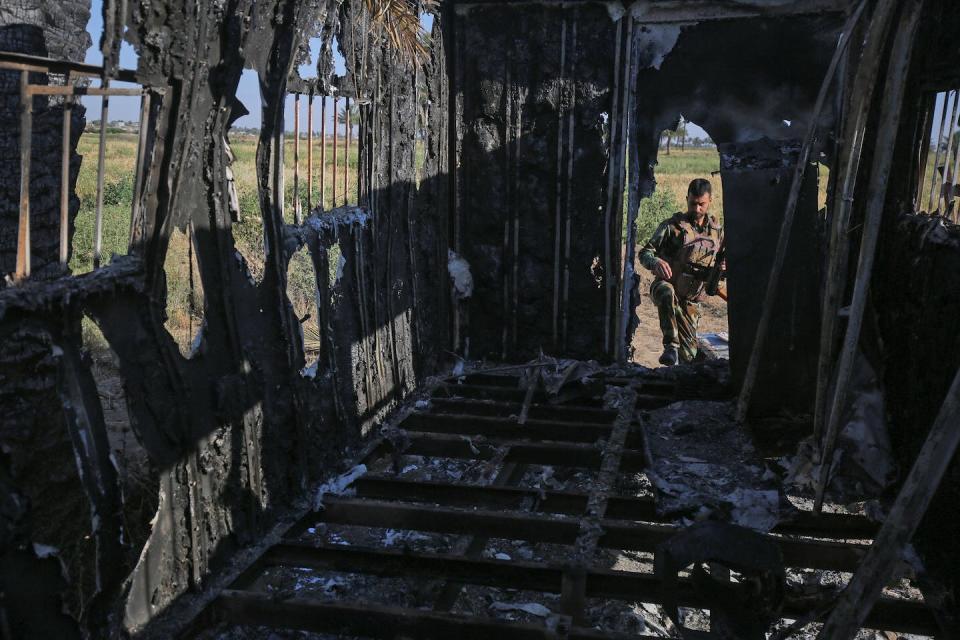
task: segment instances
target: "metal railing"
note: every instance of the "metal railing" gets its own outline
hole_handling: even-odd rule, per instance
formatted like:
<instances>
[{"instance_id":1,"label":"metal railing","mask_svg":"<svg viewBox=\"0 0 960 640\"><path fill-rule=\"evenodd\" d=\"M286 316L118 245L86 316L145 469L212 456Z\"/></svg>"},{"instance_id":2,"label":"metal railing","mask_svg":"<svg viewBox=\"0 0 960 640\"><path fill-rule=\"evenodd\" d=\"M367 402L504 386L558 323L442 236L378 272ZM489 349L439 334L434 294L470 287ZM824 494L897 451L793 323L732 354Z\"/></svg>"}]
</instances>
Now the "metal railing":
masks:
<instances>
[{"instance_id":1,"label":"metal railing","mask_svg":"<svg viewBox=\"0 0 960 640\"><path fill-rule=\"evenodd\" d=\"M326 200L328 182L330 190L332 206L351 204L349 184L350 174L350 153L352 145L352 127L350 109L351 99L347 97L316 95L312 90L307 92L290 92L294 95L293 148L293 177L294 221L297 225L302 223L300 184L300 144L301 100L303 95L307 96L306 177L307 184L306 193L307 211L313 211L313 184L315 172L313 164L314 136L313 116L316 108L315 103L319 97L320 107L320 121L319 204L322 208ZM333 108L332 144L332 165L329 171L329 180L326 164L327 130L327 114L328 102ZM344 108L344 117L341 122L338 108L342 101ZM345 129L341 140L338 128L342 123ZM341 170L339 157L341 142L343 159ZM338 182L342 188L338 195Z\"/></svg>"},{"instance_id":2,"label":"metal railing","mask_svg":"<svg viewBox=\"0 0 960 640\"><path fill-rule=\"evenodd\" d=\"M33 96L63 96L63 110L60 191L60 214L59 263L66 269L69 252L69 195L72 111L78 96L102 96L100 121L94 239L94 269L101 264L103 212L105 148L110 96L141 96L138 150L134 184L133 208L139 207L146 134L145 120L150 108L151 94L143 88L118 88L110 86L111 77L106 76L102 67L10 52L0 51L0 69L20 72L20 197L16 263L14 282L20 282L28 278L31 272L31 238L30 183L33 128ZM31 84L29 73L61 74L65 77L63 85ZM99 78L102 84L98 87L75 86L70 84L73 77ZM114 74L112 79L125 82L136 82L133 70L120 69Z\"/></svg>"}]
</instances>

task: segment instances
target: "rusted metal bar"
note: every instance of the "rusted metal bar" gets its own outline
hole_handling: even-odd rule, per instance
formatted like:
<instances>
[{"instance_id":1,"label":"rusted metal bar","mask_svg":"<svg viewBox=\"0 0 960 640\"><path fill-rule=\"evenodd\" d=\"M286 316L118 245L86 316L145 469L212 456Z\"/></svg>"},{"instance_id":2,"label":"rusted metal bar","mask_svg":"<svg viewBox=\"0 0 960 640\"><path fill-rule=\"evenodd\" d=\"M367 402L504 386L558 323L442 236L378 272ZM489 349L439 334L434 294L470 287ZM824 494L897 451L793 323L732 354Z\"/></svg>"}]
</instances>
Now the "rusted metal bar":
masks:
<instances>
[{"instance_id":1,"label":"rusted metal bar","mask_svg":"<svg viewBox=\"0 0 960 640\"><path fill-rule=\"evenodd\" d=\"M825 640L841 640L853 637L874 605L885 585L891 580L907 546L926 512L960 444L960 372L958 372L924 444L913 465L875 541L871 546L864 560L841 595L837 604L824 626L818 638Z\"/></svg>"},{"instance_id":2,"label":"rusted metal bar","mask_svg":"<svg viewBox=\"0 0 960 640\"><path fill-rule=\"evenodd\" d=\"M84 95L95 96L140 96L144 91L140 88L120 88L98 87L85 87L53 85L28 85L28 93L32 95L63 96L80 96Z\"/></svg>"},{"instance_id":3,"label":"rusted metal bar","mask_svg":"<svg viewBox=\"0 0 960 640\"><path fill-rule=\"evenodd\" d=\"M843 58L852 34L866 5L866 1L861 1L845 23L838 43L822 81L815 104L810 116L810 121L799 153L782 219L779 237L769 275L760 317L737 404L736 416L739 421L746 420L769 328L780 288L780 279L791 235L805 172L815 141L821 115L840 62ZM883 10L882 6L877 9L878 13Z\"/></svg>"},{"instance_id":4,"label":"rusted metal bar","mask_svg":"<svg viewBox=\"0 0 960 640\"><path fill-rule=\"evenodd\" d=\"M909 0L902 13L891 52L877 132L877 138L873 158L856 274L845 336L836 371L836 381L822 445L814 511L820 512L828 482L836 442L840 429L841 414L846 406L854 361L857 351L872 275L872 271L883 217L883 213L903 104L903 99L922 0Z\"/></svg>"},{"instance_id":5,"label":"rusted metal bar","mask_svg":"<svg viewBox=\"0 0 960 640\"><path fill-rule=\"evenodd\" d=\"M100 267L102 258L102 238L105 162L106 133L109 114L109 95L102 95L100 124L97 175L96 203L95 214L93 265L95 269ZM109 88L109 78L104 78L101 83L104 88Z\"/></svg>"},{"instance_id":6,"label":"rusted metal bar","mask_svg":"<svg viewBox=\"0 0 960 640\"><path fill-rule=\"evenodd\" d=\"M104 74L104 68L99 66L44 57L15 52L0 51L0 69L4 69L42 73L58 73L63 74L70 73L74 75L101 78ZM132 82L137 82L136 70L122 69L116 69L113 76L117 81Z\"/></svg>"},{"instance_id":7,"label":"rusted metal bar","mask_svg":"<svg viewBox=\"0 0 960 640\"><path fill-rule=\"evenodd\" d=\"M32 147L32 97L26 92L29 85L29 73L26 69L20 73L20 201L15 279L18 282L30 277L31 268L30 192L30 171Z\"/></svg>"},{"instance_id":8,"label":"rusted metal bar","mask_svg":"<svg viewBox=\"0 0 960 640\"><path fill-rule=\"evenodd\" d=\"M344 160L343 187L343 205L348 204L349 200L348 180L351 149L351 141L352 135L351 126L350 99L348 96L345 100L345 124L346 128L345 137Z\"/></svg>"},{"instance_id":9,"label":"rusted metal bar","mask_svg":"<svg viewBox=\"0 0 960 640\"><path fill-rule=\"evenodd\" d=\"M313 129L314 93L312 87L309 93L307 111L307 203L308 215L313 209L312 203L313 191Z\"/></svg>"},{"instance_id":10,"label":"rusted metal bar","mask_svg":"<svg viewBox=\"0 0 960 640\"><path fill-rule=\"evenodd\" d=\"M294 94L294 127L293 134L294 138L293 147L294 162L293 173L294 223L298 225L302 223L299 188L299 154L300 122L300 93Z\"/></svg>"},{"instance_id":11,"label":"rusted metal bar","mask_svg":"<svg viewBox=\"0 0 960 640\"><path fill-rule=\"evenodd\" d=\"M321 140L320 159L320 208L324 209L326 205L325 195L326 173L326 124L327 96L321 96L321 113L320 136Z\"/></svg>"},{"instance_id":12,"label":"rusted metal bar","mask_svg":"<svg viewBox=\"0 0 960 640\"><path fill-rule=\"evenodd\" d=\"M72 112L73 102L69 97L64 97L63 104L61 147L60 207L60 224L59 260L61 266L64 270L67 266L69 253L69 187L70 165ZM64 81L66 85L70 84L70 72L68 71L65 76Z\"/></svg>"},{"instance_id":13,"label":"rusted metal bar","mask_svg":"<svg viewBox=\"0 0 960 640\"><path fill-rule=\"evenodd\" d=\"M338 119L337 106L338 100L334 95L333 99L333 141L332 156L333 160L331 186L332 190L332 206L337 207L337 195L338 161L338 135L337 131Z\"/></svg>"}]
</instances>

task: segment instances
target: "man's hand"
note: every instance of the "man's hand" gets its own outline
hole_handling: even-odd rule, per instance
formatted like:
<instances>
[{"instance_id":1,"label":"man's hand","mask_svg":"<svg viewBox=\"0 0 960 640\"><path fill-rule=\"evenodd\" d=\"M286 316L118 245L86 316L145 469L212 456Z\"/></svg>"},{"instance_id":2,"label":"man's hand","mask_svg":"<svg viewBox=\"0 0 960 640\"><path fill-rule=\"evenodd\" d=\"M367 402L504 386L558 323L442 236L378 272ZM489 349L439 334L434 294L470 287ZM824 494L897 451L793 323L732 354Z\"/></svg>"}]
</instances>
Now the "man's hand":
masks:
<instances>
[{"instance_id":1,"label":"man's hand","mask_svg":"<svg viewBox=\"0 0 960 640\"><path fill-rule=\"evenodd\" d=\"M664 280L669 280L672 276L672 271L668 262L662 259L658 259L652 270L656 276Z\"/></svg>"}]
</instances>

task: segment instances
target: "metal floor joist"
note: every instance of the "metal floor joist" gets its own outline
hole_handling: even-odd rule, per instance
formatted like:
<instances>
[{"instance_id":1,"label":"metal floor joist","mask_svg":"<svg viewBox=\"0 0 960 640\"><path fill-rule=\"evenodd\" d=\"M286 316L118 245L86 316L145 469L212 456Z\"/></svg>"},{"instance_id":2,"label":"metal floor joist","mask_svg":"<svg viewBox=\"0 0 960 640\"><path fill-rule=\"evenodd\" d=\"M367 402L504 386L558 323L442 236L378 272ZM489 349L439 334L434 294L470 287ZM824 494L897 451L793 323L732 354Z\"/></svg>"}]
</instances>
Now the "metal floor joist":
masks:
<instances>
[{"instance_id":1,"label":"metal floor joist","mask_svg":"<svg viewBox=\"0 0 960 640\"><path fill-rule=\"evenodd\" d=\"M585 615L588 602L595 599L664 604L665 592L661 579L651 571L612 568L607 550L654 553L681 528L657 515L653 497L623 488L624 480L643 472L643 426L637 409L658 407L679 399L722 396L722 388L693 388L661 380L605 379L608 388L624 387L629 401L617 410L604 409L601 391L559 404L515 375L473 374L435 387L427 407L410 412L395 429L369 448L364 461L371 471L355 480L345 494L324 496L322 509L306 515L223 592L198 621L207 629L232 625L294 629L338 636L390 638L626 638L661 637L600 628ZM862 516L800 513L793 521L780 523L766 538L776 543L787 567L847 572L856 569L877 526ZM264 574L284 568L322 576L332 573L360 575L373 580L407 579L434 585L432 601L416 607L371 601L347 591L332 597L305 596L297 591L278 593L262 588ZM453 611L465 585L559 596L551 615L543 621L512 621ZM454 536L458 543L445 551L371 544L379 538L325 541L310 533L320 526L419 532ZM874 607L865 625L874 629L933 635L937 624L922 602L885 597ZM485 484L422 478L407 479L397 474L413 456L424 456L421 467L436 459L491 462L497 467ZM550 490L522 485L521 479L535 465L569 467L592 476L585 490ZM799 620L830 604L830 591L813 592L788 585L778 614L782 619ZM507 559L482 553L491 539L522 540L528 544L559 545L553 559ZM679 578L676 600L683 607L707 609L718 605L688 576ZM714 637L702 630L685 633L690 638Z\"/></svg>"}]
</instances>

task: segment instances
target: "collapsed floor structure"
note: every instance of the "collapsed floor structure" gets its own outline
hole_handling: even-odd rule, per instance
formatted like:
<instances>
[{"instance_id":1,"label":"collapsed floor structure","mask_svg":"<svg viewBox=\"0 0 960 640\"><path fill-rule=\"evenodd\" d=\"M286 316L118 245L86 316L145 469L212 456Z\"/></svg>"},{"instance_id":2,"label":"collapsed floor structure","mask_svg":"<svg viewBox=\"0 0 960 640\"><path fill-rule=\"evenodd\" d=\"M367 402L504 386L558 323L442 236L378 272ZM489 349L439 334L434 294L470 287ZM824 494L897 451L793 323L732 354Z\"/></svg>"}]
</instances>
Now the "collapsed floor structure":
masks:
<instances>
[{"instance_id":1,"label":"collapsed floor structure","mask_svg":"<svg viewBox=\"0 0 960 640\"><path fill-rule=\"evenodd\" d=\"M398 21L376 1L103 2L103 67L80 64L88 7L26 0L0 10L0 163L0 270L9 275L0 296L0 633L7 637L257 637L265 626L353 636L614 638L668 635L750 638L815 622L822 638L851 638L862 627L948 638L957 634L960 466L955 461L960 345L952 312L960 303L960 234L954 220L959 15L947 0L636 1L451 0L394 7L408 20L433 12L431 37L410 51L398 46ZM652 372L627 364L635 325L635 217L640 201L652 193L659 136L682 115L704 126L720 151L729 265L730 363ZM75 96L126 92L143 100L128 253L79 276L67 269L78 204L74 194L83 111ZM358 200L328 211L301 200L284 176L284 103L291 93L306 103L333 95L359 105ZM256 266L236 250L230 126L249 109L235 95L244 68L257 72L262 102L256 161L264 252ZM185 355L163 324L169 312L165 257L174 232L188 229L203 291L203 324ZM287 298L288 262L305 247L313 264L321 348L307 360L302 323ZM109 407L85 348L84 321L96 324L116 358L123 397ZM694 445L707 433L728 448L751 473L734 473ZM895 579L910 540L913 580L898 594L878 590ZM862 514L821 514L823 502L860 501L881 498ZM320 39L315 78L299 77L311 37ZM899 482L871 462L877 448L894 452ZM841 572L842 588L804 579L807 570ZM121 40L137 50L137 69L119 68ZM120 411L130 435L107 429L107 415ZM829 168L827 207L818 211L817 188ZM788 509L784 476L804 487ZM334 45L347 61L344 76L333 73ZM701 625L678 607L710 612ZM845 473L852 460L874 484ZM121 469L141 467L139 483Z\"/></svg>"}]
</instances>

